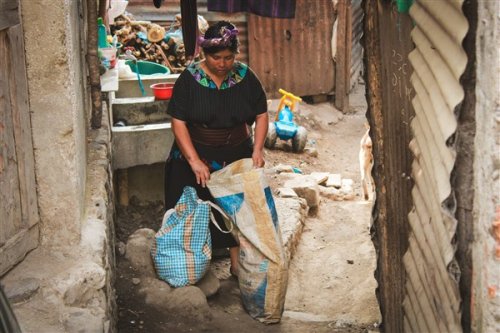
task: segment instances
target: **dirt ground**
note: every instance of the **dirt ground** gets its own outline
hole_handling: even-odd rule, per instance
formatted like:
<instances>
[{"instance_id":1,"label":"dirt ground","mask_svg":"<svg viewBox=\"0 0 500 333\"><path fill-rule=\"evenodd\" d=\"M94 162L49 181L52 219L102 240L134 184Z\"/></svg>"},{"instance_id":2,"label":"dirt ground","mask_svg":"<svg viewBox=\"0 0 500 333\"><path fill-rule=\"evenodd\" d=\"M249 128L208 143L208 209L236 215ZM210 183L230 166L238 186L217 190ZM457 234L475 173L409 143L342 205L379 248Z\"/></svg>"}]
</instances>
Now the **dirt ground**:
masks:
<instances>
[{"instance_id":1,"label":"dirt ground","mask_svg":"<svg viewBox=\"0 0 500 333\"><path fill-rule=\"evenodd\" d=\"M317 171L321 172L340 173L343 178L353 179L356 198L350 201L332 201L323 197L317 214L308 217L296 252L290 264L289 281L282 322L268 327L248 317L241 304L237 281L228 274L228 258L215 258L212 269L221 282L220 292L208 299L213 319L204 321L197 321L184 317L182 313L165 313L148 306L137 294L132 278L137 275L122 256L117 256L116 288L118 309L118 332L238 332L245 333L310 332L376 332L381 318L375 296L376 282L373 276L375 268L375 252L369 234L370 215L372 202L363 200L360 195L360 182L358 157L359 141L364 133L365 112L364 85L359 85L351 96L351 113L341 114L328 102L313 105L301 103L296 121L309 130L309 146L317 149L318 157L307 154L294 154L283 144L280 149L266 151L266 167L284 164L298 168L305 174ZM117 208L117 241L125 242L130 234L139 228L146 227L157 230L163 214L161 202L151 203L145 207L133 203L126 209ZM269 179L272 188L278 187L282 182L278 176ZM278 104L274 100L270 110Z\"/></svg>"}]
</instances>

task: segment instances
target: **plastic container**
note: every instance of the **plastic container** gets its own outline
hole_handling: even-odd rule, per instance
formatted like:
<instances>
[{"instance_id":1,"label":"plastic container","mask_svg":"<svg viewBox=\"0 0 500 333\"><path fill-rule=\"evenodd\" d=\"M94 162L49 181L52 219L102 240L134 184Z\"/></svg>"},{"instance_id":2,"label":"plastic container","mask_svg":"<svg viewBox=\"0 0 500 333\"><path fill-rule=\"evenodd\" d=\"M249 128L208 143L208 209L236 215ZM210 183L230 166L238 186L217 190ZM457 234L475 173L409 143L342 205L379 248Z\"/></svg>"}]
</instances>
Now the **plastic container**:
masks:
<instances>
[{"instance_id":1,"label":"plastic container","mask_svg":"<svg viewBox=\"0 0 500 333\"><path fill-rule=\"evenodd\" d=\"M106 27L103 23L103 20L100 16L97 20L98 38L98 48L107 48L110 46L108 42L107 41L107 31Z\"/></svg>"},{"instance_id":2,"label":"plastic container","mask_svg":"<svg viewBox=\"0 0 500 333\"><path fill-rule=\"evenodd\" d=\"M413 0L396 0L397 9L399 13L408 13L410 8L413 3Z\"/></svg>"},{"instance_id":3,"label":"plastic container","mask_svg":"<svg viewBox=\"0 0 500 333\"><path fill-rule=\"evenodd\" d=\"M127 60L126 63L131 69L134 73L140 72L138 73L143 75L162 74L170 74L170 71L168 67L153 62L145 61L137 61L136 65L135 62L131 60Z\"/></svg>"},{"instance_id":4,"label":"plastic container","mask_svg":"<svg viewBox=\"0 0 500 333\"><path fill-rule=\"evenodd\" d=\"M153 91L155 98L155 99L162 100L167 100L171 98L172 96L173 89L174 85L173 83L157 83L150 86L150 87Z\"/></svg>"},{"instance_id":5,"label":"plastic container","mask_svg":"<svg viewBox=\"0 0 500 333\"><path fill-rule=\"evenodd\" d=\"M98 53L102 63L105 67L110 69L115 67L116 66L117 58L117 49L113 47L107 47L105 48L99 48Z\"/></svg>"}]
</instances>

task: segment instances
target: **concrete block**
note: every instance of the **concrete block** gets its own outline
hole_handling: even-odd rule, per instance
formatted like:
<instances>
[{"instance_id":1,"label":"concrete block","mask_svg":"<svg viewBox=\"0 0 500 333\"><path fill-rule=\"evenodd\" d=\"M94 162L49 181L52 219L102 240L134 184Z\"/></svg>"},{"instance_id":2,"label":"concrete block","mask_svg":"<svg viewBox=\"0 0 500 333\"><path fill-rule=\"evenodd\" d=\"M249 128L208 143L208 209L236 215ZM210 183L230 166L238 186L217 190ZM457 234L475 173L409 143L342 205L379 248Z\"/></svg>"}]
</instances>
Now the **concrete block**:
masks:
<instances>
[{"instance_id":1,"label":"concrete block","mask_svg":"<svg viewBox=\"0 0 500 333\"><path fill-rule=\"evenodd\" d=\"M288 261L293 257L296 247L301 236L308 210L307 204L304 198L278 198L275 198L276 209L278 213L278 217L285 251Z\"/></svg>"},{"instance_id":2,"label":"concrete block","mask_svg":"<svg viewBox=\"0 0 500 333\"><path fill-rule=\"evenodd\" d=\"M294 190L290 188L286 188L282 187L283 188L278 188L276 191L278 196L282 198L298 198L298 196Z\"/></svg>"},{"instance_id":3,"label":"concrete block","mask_svg":"<svg viewBox=\"0 0 500 333\"><path fill-rule=\"evenodd\" d=\"M331 200L338 201L343 201L345 195L341 190L334 187L331 187L319 186L320 195Z\"/></svg>"},{"instance_id":4,"label":"concrete block","mask_svg":"<svg viewBox=\"0 0 500 333\"><path fill-rule=\"evenodd\" d=\"M271 169L275 170L276 173L282 173L284 172L293 173L293 167L290 165L279 164L275 166Z\"/></svg>"},{"instance_id":5,"label":"concrete block","mask_svg":"<svg viewBox=\"0 0 500 333\"><path fill-rule=\"evenodd\" d=\"M319 190L318 185L315 179L309 176L302 176L294 179L289 180L285 182L284 187L291 188L296 192L298 196L306 200L307 204L310 208L315 208L319 206L320 201Z\"/></svg>"},{"instance_id":6,"label":"concrete block","mask_svg":"<svg viewBox=\"0 0 500 333\"><path fill-rule=\"evenodd\" d=\"M340 174L330 174L327 180L326 185L327 187L331 187L340 188L342 185L342 179Z\"/></svg>"},{"instance_id":7,"label":"concrete block","mask_svg":"<svg viewBox=\"0 0 500 333\"><path fill-rule=\"evenodd\" d=\"M309 175L314 179L315 179L318 185L321 185L325 183L328 179L330 174L327 172L313 172Z\"/></svg>"}]
</instances>

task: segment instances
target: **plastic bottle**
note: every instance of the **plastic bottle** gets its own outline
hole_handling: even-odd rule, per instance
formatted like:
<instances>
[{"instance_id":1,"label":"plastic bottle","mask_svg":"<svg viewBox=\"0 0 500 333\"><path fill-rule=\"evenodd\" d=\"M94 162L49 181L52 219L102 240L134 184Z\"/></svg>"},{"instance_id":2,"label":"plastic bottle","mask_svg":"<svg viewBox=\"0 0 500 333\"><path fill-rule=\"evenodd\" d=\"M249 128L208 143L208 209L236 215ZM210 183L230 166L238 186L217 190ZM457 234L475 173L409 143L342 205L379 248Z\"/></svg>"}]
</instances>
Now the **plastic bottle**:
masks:
<instances>
[{"instance_id":1,"label":"plastic bottle","mask_svg":"<svg viewBox=\"0 0 500 333\"><path fill-rule=\"evenodd\" d=\"M107 41L107 32L106 27L103 23L103 21L101 17L100 16L97 20L98 36L98 48L106 48L110 46Z\"/></svg>"}]
</instances>

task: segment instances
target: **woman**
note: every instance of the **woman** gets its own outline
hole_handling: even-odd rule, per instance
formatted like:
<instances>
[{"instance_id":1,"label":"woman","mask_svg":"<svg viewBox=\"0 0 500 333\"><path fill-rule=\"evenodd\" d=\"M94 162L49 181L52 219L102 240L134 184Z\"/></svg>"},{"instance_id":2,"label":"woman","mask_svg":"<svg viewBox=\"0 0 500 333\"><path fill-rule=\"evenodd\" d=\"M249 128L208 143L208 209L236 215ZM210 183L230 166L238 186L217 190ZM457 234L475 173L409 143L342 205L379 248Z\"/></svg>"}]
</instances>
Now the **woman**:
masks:
<instances>
[{"instance_id":1,"label":"woman","mask_svg":"<svg viewBox=\"0 0 500 333\"><path fill-rule=\"evenodd\" d=\"M200 38L199 43L205 56L205 61L189 65L176 81L167 112L172 116L172 128L175 139L166 163L165 182L165 199L166 209L173 208L180 197L185 186L193 186L202 200L214 200L205 185L210 178L210 173L220 169L226 165L243 158L252 158L255 167L264 167L263 147L268 127L266 95L260 82L248 66L235 60L239 44L237 36L238 32L234 25L226 21L221 21L209 27L204 36ZM231 234L224 234L210 223L213 249L229 248L231 263L230 274L237 276L238 268L238 244ZM219 225L226 230L221 216L214 212ZM252 139L250 127L255 121L255 131Z\"/></svg>"}]
</instances>

